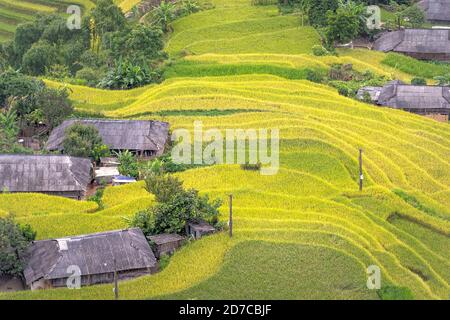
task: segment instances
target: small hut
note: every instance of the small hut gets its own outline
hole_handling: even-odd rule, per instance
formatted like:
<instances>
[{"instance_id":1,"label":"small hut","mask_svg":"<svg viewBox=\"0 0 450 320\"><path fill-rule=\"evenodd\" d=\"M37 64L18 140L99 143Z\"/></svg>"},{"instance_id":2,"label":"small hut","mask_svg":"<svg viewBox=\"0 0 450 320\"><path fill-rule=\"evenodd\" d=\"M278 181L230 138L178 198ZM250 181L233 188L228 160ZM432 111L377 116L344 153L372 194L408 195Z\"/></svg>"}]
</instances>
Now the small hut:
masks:
<instances>
[{"instance_id":1,"label":"small hut","mask_svg":"<svg viewBox=\"0 0 450 320\"><path fill-rule=\"evenodd\" d=\"M112 152L118 152L127 150L139 156L146 157L150 157L159 156L163 154L168 137L169 129L169 124L165 122L137 120L108 120L102 119L98 120L88 119L83 120L66 120L59 126L53 130L50 136L46 147L48 151L57 151L64 152L63 143L65 135L65 130L72 125L76 123L84 125L91 125L97 128L104 144L108 146Z\"/></svg>"},{"instance_id":2,"label":"small hut","mask_svg":"<svg viewBox=\"0 0 450 320\"><path fill-rule=\"evenodd\" d=\"M88 159L57 155L0 155L0 193L4 191L14 193L18 192L35 193L42 193L76 199L80 200L85 197L88 186L92 181L93 175L93 169L90 160Z\"/></svg>"},{"instance_id":3,"label":"small hut","mask_svg":"<svg viewBox=\"0 0 450 320\"><path fill-rule=\"evenodd\" d=\"M161 234L157 235L149 236L148 238L154 245L153 247L155 255L158 259L164 254L171 255L181 246L185 238L177 234Z\"/></svg>"},{"instance_id":4,"label":"small hut","mask_svg":"<svg viewBox=\"0 0 450 320\"><path fill-rule=\"evenodd\" d=\"M34 241L29 250L29 258L24 273L26 284L33 290L61 287L66 287L68 278L74 274L73 266L79 269L81 284L83 286L104 283L109 283L114 281L115 272L119 280L131 278L156 272L158 268L158 263L144 235L139 228L121 230L58 239Z\"/></svg>"},{"instance_id":5,"label":"small hut","mask_svg":"<svg viewBox=\"0 0 450 320\"><path fill-rule=\"evenodd\" d=\"M450 29L404 29L383 34L373 45L373 50L388 52L390 51L404 54L418 59L427 60L437 60L446 61L450 60Z\"/></svg>"},{"instance_id":6,"label":"small hut","mask_svg":"<svg viewBox=\"0 0 450 320\"><path fill-rule=\"evenodd\" d=\"M206 222L205 221L201 221L197 222L191 221L186 224L186 234L195 238L195 239L199 239L203 236L211 234L215 232L215 228Z\"/></svg>"}]
</instances>

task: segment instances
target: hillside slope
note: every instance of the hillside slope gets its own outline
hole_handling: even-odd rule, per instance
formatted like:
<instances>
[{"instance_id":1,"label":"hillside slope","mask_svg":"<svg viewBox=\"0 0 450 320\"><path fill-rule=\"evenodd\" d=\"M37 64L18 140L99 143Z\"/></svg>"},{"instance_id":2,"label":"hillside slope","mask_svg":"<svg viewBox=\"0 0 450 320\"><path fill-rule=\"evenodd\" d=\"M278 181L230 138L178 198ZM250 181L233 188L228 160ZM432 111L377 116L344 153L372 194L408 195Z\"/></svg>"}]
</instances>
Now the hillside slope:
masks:
<instances>
[{"instance_id":1,"label":"hillside slope","mask_svg":"<svg viewBox=\"0 0 450 320\"><path fill-rule=\"evenodd\" d=\"M307 50L269 35L265 24L261 24L248 34L264 34L265 44L249 46L248 37L230 37L232 46L219 38L233 25L251 19L288 19L275 17L276 7L251 7L249 1L240 0L226 1L215 0L216 8L181 19L174 26L175 31L167 50L174 55L187 48L198 55L186 57L188 72L173 68L172 78L161 84L124 92L116 92L73 86L71 97L80 110L102 113L115 118L157 119L171 122L172 129L183 128L192 129L194 121L202 121L204 128L280 129L280 170L275 176L263 176L257 172L245 171L236 165L218 165L177 173L185 185L226 201L228 194L234 194L234 236L232 240L225 234L217 234L189 244L173 256L168 267L158 274L120 283L121 299L159 298L218 299L222 298L343 299L377 299L376 293L366 289L366 267L377 264L382 270L382 286L394 285L409 288L417 299L444 299L448 297L450 277L450 126L405 112L371 106L340 96L334 89L299 79L261 72L261 65L297 69L312 65L325 68L335 59L352 59L356 68L369 69L377 73L390 73L394 70L364 60L364 52L346 57L313 57L305 54ZM104 198L105 210L94 212L94 204L38 195L0 195L0 211L17 213L19 221L29 223L37 230L40 238L59 237L125 227L127 217L153 203L153 197L145 191L142 182L134 185L106 189ZM74 290L63 289L0 295L1 299L112 299L111 285L103 285ZM211 70L223 65L246 66L246 71L236 75L236 68L224 69L221 76L195 75L205 62ZM365 191L358 192L358 148L364 148ZM301 40L303 28L298 28L299 34L286 33ZM226 220L226 202L221 210ZM48 82L52 87L60 84Z\"/></svg>"}]
</instances>

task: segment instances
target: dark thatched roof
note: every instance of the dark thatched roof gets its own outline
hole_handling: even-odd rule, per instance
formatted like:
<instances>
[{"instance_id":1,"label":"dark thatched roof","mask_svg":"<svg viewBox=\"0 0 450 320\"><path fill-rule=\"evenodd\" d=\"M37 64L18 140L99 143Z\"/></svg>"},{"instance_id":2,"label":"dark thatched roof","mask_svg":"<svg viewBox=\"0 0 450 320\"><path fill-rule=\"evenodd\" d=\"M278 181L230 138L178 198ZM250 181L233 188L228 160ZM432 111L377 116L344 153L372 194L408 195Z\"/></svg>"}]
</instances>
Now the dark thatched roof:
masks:
<instances>
[{"instance_id":1,"label":"dark thatched roof","mask_svg":"<svg viewBox=\"0 0 450 320\"><path fill-rule=\"evenodd\" d=\"M164 122L155 121L131 120L101 120L69 120L65 121L59 126L53 130L47 143L47 150L54 151L56 150L63 151L63 142L66 128L76 123L80 123L84 125L93 125L98 129L104 144L108 145L111 149L118 150L156 151L157 155L162 154L168 137L169 129L169 124Z\"/></svg>"},{"instance_id":2,"label":"dark thatched roof","mask_svg":"<svg viewBox=\"0 0 450 320\"><path fill-rule=\"evenodd\" d=\"M160 245L173 242L180 241L185 239L184 237L177 234L161 234L157 235L153 235L148 237L149 240L153 242L157 245Z\"/></svg>"},{"instance_id":3,"label":"dark thatched roof","mask_svg":"<svg viewBox=\"0 0 450 320\"><path fill-rule=\"evenodd\" d=\"M390 51L408 53L425 54L450 54L450 30L444 29L407 29L403 30L395 31L383 34L379 39L374 42L373 49L376 50L386 52Z\"/></svg>"},{"instance_id":4,"label":"dark thatched roof","mask_svg":"<svg viewBox=\"0 0 450 320\"><path fill-rule=\"evenodd\" d=\"M426 15L427 20L431 21L446 22L450 22L450 0L421 0L418 4L424 11Z\"/></svg>"},{"instance_id":5,"label":"dark thatched roof","mask_svg":"<svg viewBox=\"0 0 450 320\"><path fill-rule=\"evenodd\" d=\"M0 191L6 188L11 192L62 192L77 191L84 192L91 181L92 166L89 159L85 159L66 156L52 155L0 155Z\"/></svg>"},{"instance_id":6,"label":"dark thatched roof","mask_svg":"<svg viewBox=\"0 0 450 320\"><path fill-rule=\"evenodd\" d=\"M35 241L29 249L29 258L24 273L25 278L28 285L42 278L47 279L63 279L71 276L67 272L68 267L73 265L78 266L81 270L81 276L105 274L106 273L119 272L154 268L157 264L156 259L142 231L138 227L133 229L113 231L108 232L77 236L62 239Z\"/></svg>"},{"instance_id":7,"label":"dark thatched roof","mask_svg":"<svg viewBox=\"0 0 450 320\"><path fill-rule=\"evenodd\" d=\"M358 98L362 99L365 91L371 95L372 101L379 105L392 107L393 108L421 112L429 112L450 113L450 87L440 86L431 86L407 85L398 81L393 81L382 87L363 87L358 92Z\"/></svg>"}]
</instances>

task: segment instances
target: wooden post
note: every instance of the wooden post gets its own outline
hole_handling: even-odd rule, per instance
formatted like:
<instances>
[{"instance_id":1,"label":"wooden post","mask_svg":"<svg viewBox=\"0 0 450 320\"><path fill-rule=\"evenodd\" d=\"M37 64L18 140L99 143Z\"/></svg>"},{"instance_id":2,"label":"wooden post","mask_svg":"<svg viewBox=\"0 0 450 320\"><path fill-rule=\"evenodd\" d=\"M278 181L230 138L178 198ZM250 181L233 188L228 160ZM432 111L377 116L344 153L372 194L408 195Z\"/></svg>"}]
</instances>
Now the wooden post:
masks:
<instances>
[{"instance_id":1,"label":"wooden post","mask_svg":"<svg viewBox=\"0 0 450 320\"><path fill-rule=\"evenodd\" d=\"M232 208L232 204L233 196L231 193L229 196L229 234L231 239L233 235L233 225Z\"/></svg>"},{"instance_id":2,"label":"wooden post","mask_svg":"<svg viewBox=\"0 0 450 320\"><path fill-rule=\"evenodd\" d=\"M363 176L363 164L362 155L363 151L360 147L359 152L359 190L362 191L363 189L363 181L364 177Z\"/></svg>"},{"instance_id":3,"label":"wooden post","mask_svg":"<svg viewBox=\"0 0 450 320\"><path fill-rule=\"evenodd\" d=\"M119 298L119 293L118 282L118 278L116 265L116 261L114 258L114 290L115 300L118 300Z\"/></svg>"}]
</instances>

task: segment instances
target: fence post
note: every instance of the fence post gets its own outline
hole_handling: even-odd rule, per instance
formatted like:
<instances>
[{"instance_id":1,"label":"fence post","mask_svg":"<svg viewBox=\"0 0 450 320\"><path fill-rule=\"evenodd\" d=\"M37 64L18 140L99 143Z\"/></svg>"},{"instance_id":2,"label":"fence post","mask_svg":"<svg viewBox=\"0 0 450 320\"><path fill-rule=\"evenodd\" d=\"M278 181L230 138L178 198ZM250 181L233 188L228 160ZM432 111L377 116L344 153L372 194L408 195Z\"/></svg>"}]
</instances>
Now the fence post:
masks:
<instances>
[{"instance_id":1,"label":"fence post","mask_svg":"<svg viewBox=\"0 0 450 320\"><path fill-rule=\"evenodd\" d=\"M232 209L233 211L232 206L233 196L231 193L229 196L229 235L231 239L233 235L233 218L232 213L233 215Z\"/></svg>"},{"instance_id":2,"label":"fence post","mask_svg":"<svg viewBox=\"0 0 450 320\"><path fill-rule=\"evenodd\" d=\"M363 151L360 147L359 152L359 190L362 191L363 189L363 178L364 180L363 171L363 162L362 155Z\"/></svg>"}]
</instances>

